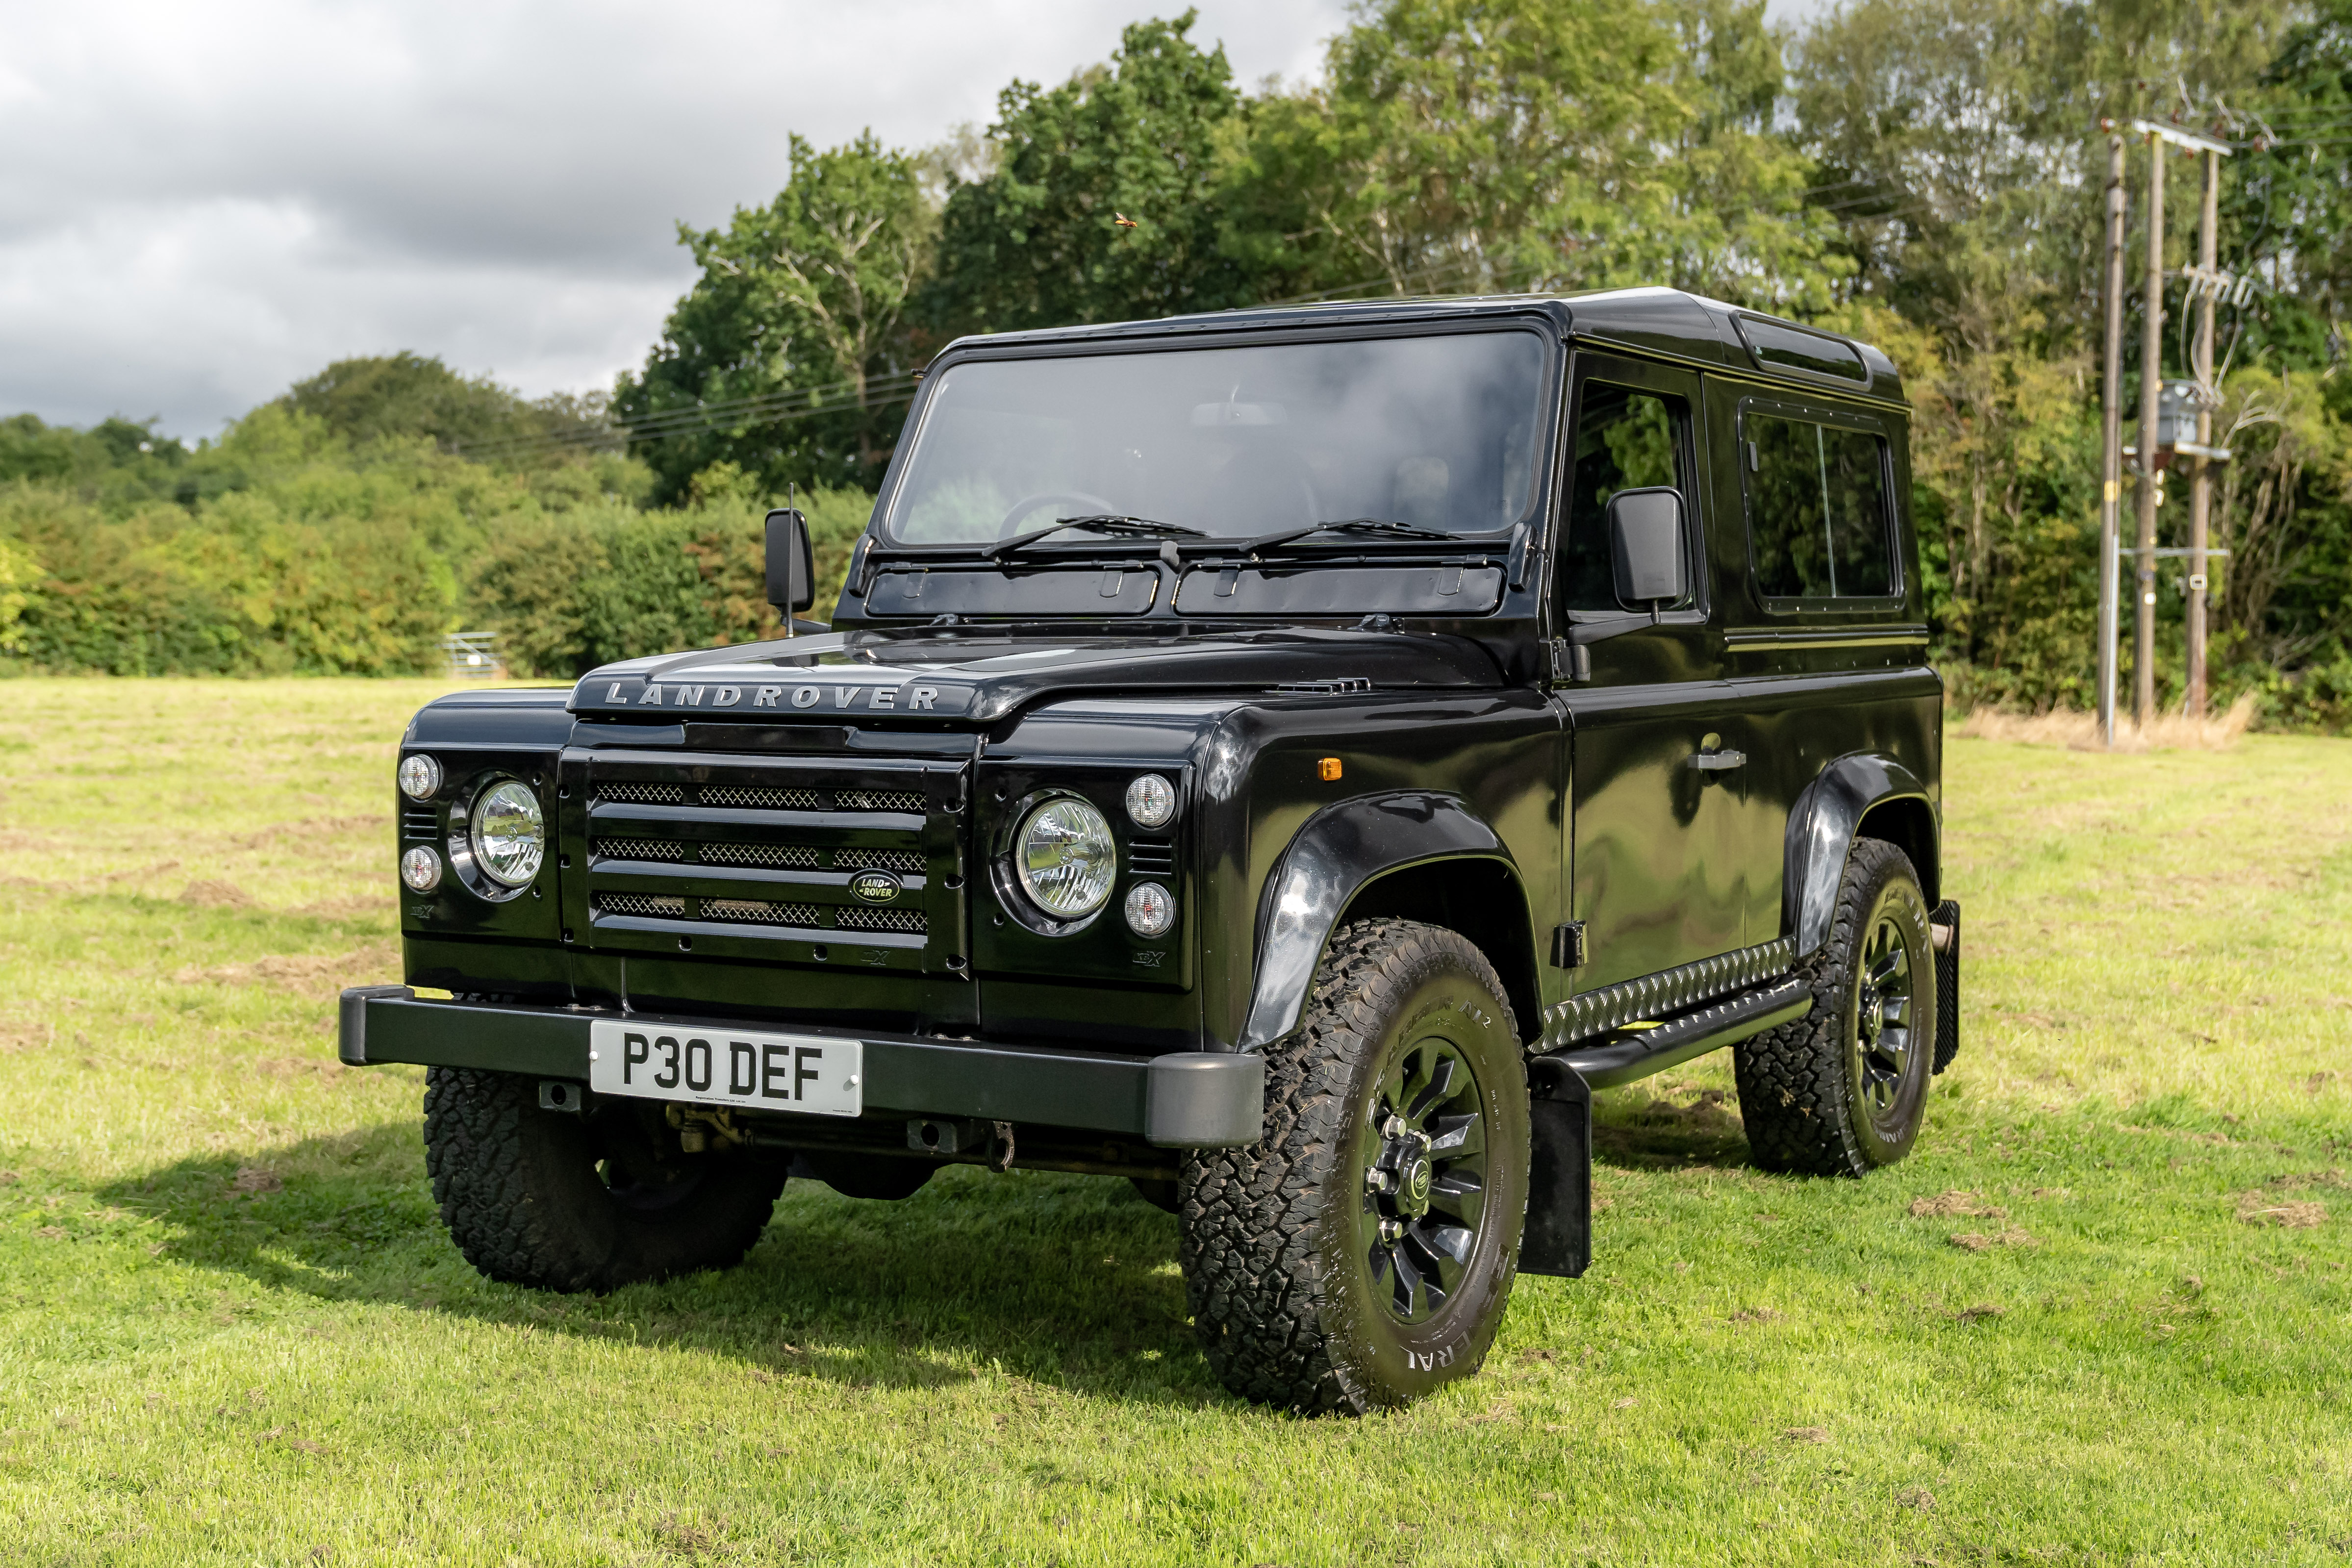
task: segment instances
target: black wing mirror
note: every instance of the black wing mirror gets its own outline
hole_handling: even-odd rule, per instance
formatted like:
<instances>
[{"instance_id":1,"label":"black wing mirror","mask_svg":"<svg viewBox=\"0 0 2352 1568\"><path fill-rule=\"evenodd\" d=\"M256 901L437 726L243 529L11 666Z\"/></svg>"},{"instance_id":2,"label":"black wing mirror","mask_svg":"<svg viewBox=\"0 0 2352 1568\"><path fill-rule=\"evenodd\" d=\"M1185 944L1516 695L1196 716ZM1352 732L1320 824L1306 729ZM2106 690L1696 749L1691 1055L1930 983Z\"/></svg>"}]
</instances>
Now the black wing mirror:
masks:
<instances>
[{"instance_id":1,"label":"black wing mirror","mask_svg":"<svg viewBox=\"0 0 2352 1568\"><path fill-rule=\"evenodd\" d=\"M1682 495L1673 488L1656 487L1620 490L1612 496L1607 506L1616 595L1629 606L1647 605L1654 610L1685 598L1689 592Z\"/></svg>"},{"instance_id":2,"label":"black wing mirror","mask_svg":"<svg viewBox=\"0 0 2352 1568\"><path fill-rule=\"evenodd\" d=\"M778 510L768 512L765 521L765 569L767 599L784 616L784 636L791 637L793 612L811 608L814 600L813 550L805 516L795 510Z\"/></svg>"}]
</instances>

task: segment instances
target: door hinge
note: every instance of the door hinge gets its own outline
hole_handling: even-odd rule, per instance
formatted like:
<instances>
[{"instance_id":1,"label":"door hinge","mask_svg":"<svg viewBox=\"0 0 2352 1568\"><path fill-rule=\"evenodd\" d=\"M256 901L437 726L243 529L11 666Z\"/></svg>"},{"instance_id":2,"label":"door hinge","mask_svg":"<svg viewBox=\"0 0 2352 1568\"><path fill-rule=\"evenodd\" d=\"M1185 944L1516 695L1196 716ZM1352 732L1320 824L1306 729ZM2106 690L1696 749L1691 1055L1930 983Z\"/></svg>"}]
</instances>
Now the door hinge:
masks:
<instances>
[{"instance_id":1,"label":"door hinge","mask_svg":"<svg viewBox=\"0 0 2352 1568\"><path fill-rule=\"evenodd\" d=\"M1552 934L1550 963L1554 968L1568 969L1582 966L1587 961L1586 922L1576 921L1557 925Z\"/></svg>"}]
</instances>

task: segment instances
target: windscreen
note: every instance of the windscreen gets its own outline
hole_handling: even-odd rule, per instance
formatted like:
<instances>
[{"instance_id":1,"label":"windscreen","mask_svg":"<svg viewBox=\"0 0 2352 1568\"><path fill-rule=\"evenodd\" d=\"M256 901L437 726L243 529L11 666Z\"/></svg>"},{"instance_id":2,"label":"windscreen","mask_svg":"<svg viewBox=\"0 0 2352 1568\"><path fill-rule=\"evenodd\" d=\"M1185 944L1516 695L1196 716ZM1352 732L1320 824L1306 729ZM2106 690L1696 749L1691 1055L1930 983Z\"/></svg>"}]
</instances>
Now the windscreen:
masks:
<instances>
[{"instance_id":1,"label":"windscreen","mask_svg":"<svg viewBox=\"0 0 2352 1568\"><path fill-rule=\"evenodd\" d=\"M1542 338L1525 331L968 363L948 369L931 396L890 508L889 535L906 543L982 543L1044 527L1064 518L1098 514L1133 517L1231 538L1363 518L1458 533L1497 530L1520 521L1533 504L1539 399L1548 360Z\"/></svg>"}]
</instances>

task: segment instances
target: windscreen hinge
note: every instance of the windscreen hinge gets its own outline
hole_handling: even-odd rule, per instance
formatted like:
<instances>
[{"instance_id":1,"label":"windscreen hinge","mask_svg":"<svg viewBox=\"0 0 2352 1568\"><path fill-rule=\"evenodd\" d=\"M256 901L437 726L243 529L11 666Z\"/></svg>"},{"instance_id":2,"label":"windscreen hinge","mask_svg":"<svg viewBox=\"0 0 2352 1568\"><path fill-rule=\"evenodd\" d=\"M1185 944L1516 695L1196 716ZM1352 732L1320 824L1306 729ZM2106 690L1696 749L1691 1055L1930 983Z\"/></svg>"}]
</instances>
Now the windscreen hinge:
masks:
<instances>
[{"instance_id":1,"label":"windscreen hinge","mask_svg":"<svg viewBox=\"0 0 2352 1568\"><path fill-rule=\"evenodd\" d=\"M1591 674L1590 648L1582 644L1573 644L1564 638L1555 638L1549 641L1550 679L1558 685L1590 680Z\"/></svg>"}]
</instances>

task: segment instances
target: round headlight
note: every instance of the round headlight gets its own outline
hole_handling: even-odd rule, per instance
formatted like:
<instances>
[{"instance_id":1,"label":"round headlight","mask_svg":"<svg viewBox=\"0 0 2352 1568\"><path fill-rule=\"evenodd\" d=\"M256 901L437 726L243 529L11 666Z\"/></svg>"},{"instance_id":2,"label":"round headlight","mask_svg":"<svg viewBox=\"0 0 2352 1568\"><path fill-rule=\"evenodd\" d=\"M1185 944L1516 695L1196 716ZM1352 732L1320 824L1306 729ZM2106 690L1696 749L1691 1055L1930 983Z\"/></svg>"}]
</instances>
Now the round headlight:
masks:
<instances>
[{"instance_id":1,"label":"round headlight","mask_svg":"<svg viewBox=\"0 0 2352 1568\"><path fill-rule=\"evenodd\" d=\"M1031 812L1020 828L1013 854L1014 868L1023 889L1040 910L1059 921L1073 921L1094 913L1107 901L1115 868L1115 849L1107 821L1097 808L1084 800L1064 796L1045 803Z\"/></svg>"},{"instance_id":2,"label":"round headlight","mask_svg":"<svg viewBox=\"0 0 2352 1568\"><path fill-rule=\"evenodd\" d=\"M1172 895L1163 887L1154 882L1142 882L1132 886L1126 898L1124 907L1127 921L1137 935L1150 938L1167 933L1175 921L1175 906Z\"/></svg>"},{"instance_id":3,"label":"round headlight","mask_svg":"<svg viewBox=\"0 0 2352 1568\"><path fill-rule=\"evenodd\" d=\"M487 875L507 887L521 887L537 876L542 860L545 842L544 822L540 805L528 785L510 779L486 791L474 806L470 823L471 844L477 862Z\"/></svg>"},{"instance_id":4,"label":"round headlight","mask_svg":"<svg viewBox=\"0 0 2352 1568\"><path fill-rule=\"evenodd\" d=\"M399 787L410 798L420 801L428 799L439 789L443 772L435 758L421 754L411 754L401 761L397 773Z\"/></svg>"},{"instance_id":5,"label":"round headlight","mask_svg":"<svg viewBox=\"0 0 2352 1568\"><path fill-rule=\"evenodd\" d=\"M438 885L442 872L441 858L432 849L422 846L410 847L404 855L400 866L402 880L412 890L422 893L430 891Z\"/></svg>"},{"instance_id":6,"label":"round headlight","mask_svg":"<svg viewBox=\"0 0 2352 1568\"><path fill-rule=\"evenodd\" d=\"M1143 774L1131 781L1125 796L1126 810L1139 827L1158 828L1167 824L1173 816L1176 804L1174 789L1168 780L1157 774Z\"/></svg>"}]
</instances>

